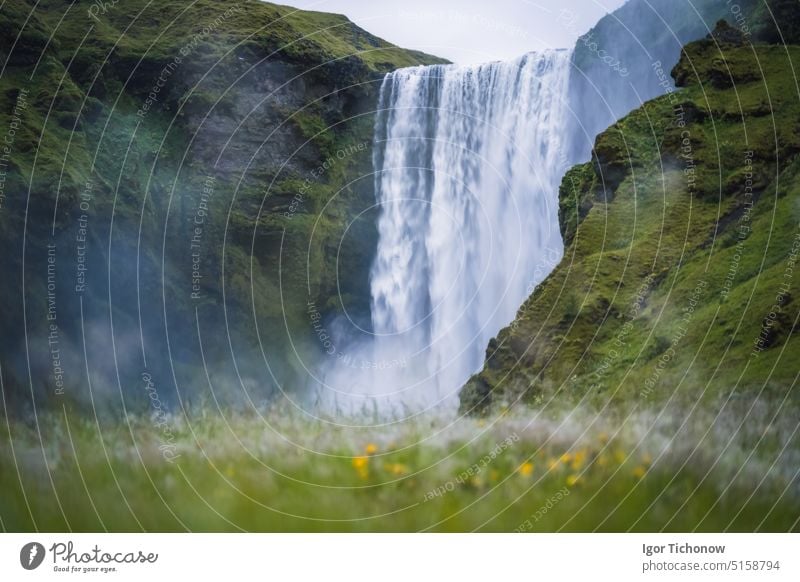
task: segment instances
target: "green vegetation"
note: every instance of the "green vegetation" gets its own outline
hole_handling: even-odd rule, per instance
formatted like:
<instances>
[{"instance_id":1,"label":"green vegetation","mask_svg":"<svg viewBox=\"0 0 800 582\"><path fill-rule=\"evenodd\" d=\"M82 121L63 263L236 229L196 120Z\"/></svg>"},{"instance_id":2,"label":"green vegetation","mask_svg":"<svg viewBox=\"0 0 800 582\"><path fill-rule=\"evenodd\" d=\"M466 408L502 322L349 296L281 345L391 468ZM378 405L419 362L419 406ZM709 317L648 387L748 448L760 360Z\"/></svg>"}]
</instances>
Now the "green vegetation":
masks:
<instances>
[{"instance_id":1,"label":"green vegetation","mask_svg":"<svg viewBox=\"0 0 800 582\"><path fill-rule=\"evenodd\" d=\"M579 409L556 416L506 415L491 422L467 418L451 424L435 418L358 429L297 416L285 410L253 414L169 419L172 463L164 459L164 431L144 417L106 426L87 419L56 415L39 418L38 430L15 423L0 432L0 482L0 523L6 530L75 531L472 531L797 531L800 500L792 486L797 456L782 448L782 434L792 428L798 410L786 408L778 419L769 406L750 412L736 405L721 416L678 410L616 418L595 416ZM771 423L775 430L763 435L761 427ZM746 419L735 436L729 430Z\"/></svg>"},{"instance_id":2,"label":"green vegetation","mask_svg":"<svg viewBox=\"0 0 800 582\"><path fill-rule=\"evenodd\" d=\"M72 293L75 231L83 191L91 183L86 319L106 321L113 310L118 328L137 333L142 316L146 348L160 359L167 349L160 327L168 321L173 339L195 333L194 308L200 309L209 339L204 355L211 366L230 357L224 329L237 329L237 353L243 362L261 362L261 343L279 380L289 382L302 356L318 350L305 310L310 300L327 316L345 309L358 319L368 313L368 271L376 233L371 213L350 224L374 199L371 158L374 107L383 74L398 67L444 62L437 58L396 47L360 29L343 16L297 10L253 0L174 2L139 0L110 3L25 0L6 3L0 11L4 39L0 60L9 62L0 79L0 127L8 127L20 90L28 97L10 157L0 228L5 272L22 273L22 224L25 217L27 297L23 298L18 278L8 276L0 286L3 303L15 306L8 315L2 345L12 358L23 358L23 299L27 304L29 342L47 333L44 256L48 242L58 243L59 324L62 343L80 351L80 306ZM189 385L187 401L199 398L196 386L204 383L197 345L192 353L176 350L171 356ZM28 407L27 378L15 365L5 368L9 405ZM35 383L39 406L52 399L53 384L44 373ZM164 291L166 319L149 300L144 315L137 310L142 297L158 299ZM73 373L67 394L86 396L85 381ZM198 246L190 247L200 205L205 214ZM261 396L276 388L266 377ZM203 199L207 183L213 183L212 193ZM190 297L198 280L197 298Z\"/></svg>"}]
</instances>

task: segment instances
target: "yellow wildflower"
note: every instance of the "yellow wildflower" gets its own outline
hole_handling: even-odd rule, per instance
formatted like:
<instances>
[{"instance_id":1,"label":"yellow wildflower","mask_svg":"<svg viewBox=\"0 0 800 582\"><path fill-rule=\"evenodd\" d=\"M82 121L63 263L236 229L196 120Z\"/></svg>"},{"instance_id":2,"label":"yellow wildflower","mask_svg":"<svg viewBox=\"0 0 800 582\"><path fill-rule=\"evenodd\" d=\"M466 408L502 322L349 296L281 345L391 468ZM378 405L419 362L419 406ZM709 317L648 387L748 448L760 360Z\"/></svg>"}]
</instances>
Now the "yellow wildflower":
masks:
<instances>
[{"instance_id":1,"label":"yellow wildflower","mask_svg":"<svg viewBox=\"0 0 800 582\"><path fill-rule=\"evenodd\" d=\"M368 457L362 456L352 458L352 464L354 468L359 469L363 469L367 467L369 462Z\"/></svg>"},{"instance_id":2,"label":"yellow wildflower","mask_svg":"<svg viewBox=\"0 0 800 582\"><path fill-rule=\"evenodd\" d=\"M566 479L566 482L567 486L571 487L575 485L578 481L579 480L579 476L575 474L571 474L573 475L569 475Z\"/></svg>"},{"instance_id":3,"label":"yellow wildflower","mask_svg":"<svg viewBox=\"0 0 800 582\"><path fill-rule=\"evenodd\" d=\"M562 454L559 461L565 464L569 463L572 458L571 454L567 452L567 453Z\"/></svg>"},{"instance_id":4,"label":"yellow wildflower","mask_svg":"<svg viewBox=\"0 0 800 582\"><path fill-rule=\"evenodd\" d=\"M377 445L373 444L374 443L370 443L366 445L365 450L366 454L371 455L377 452L378 449Z\"/></svg>"},{"instance_id":5,"label":"yellow wildflower","mask_svg":"<svg viewBox=\"0 0 800 582\"><path fill-rule=\"evenodd\" d=\"M641 466L637 466L637 467L633 469L632 474L638 479L639 479L643 478L647 471L646 467Z\"/></svg>"},{"instance_id":6,"label":"yellow wildflower","mask_svg":"<svg viewBox=\"0 0 800 582\"><path fill-rule=\"evenodd\" d=\"M575 453L572 461L571 468L576 471L582 467L586 457L586 451L582 449Z\"/></svg>"},{"instance_id":7,"label":"yellow wildflower","mask_svg":"<svg viewBox=\"0 0 800 582\"><path fill-rule=\"evenodd\" d=\"M518 471L522 476L527 477L531 475L534 469L533 463L529 462L525 462L519 467Z\"/></svg>"},{"instance_id":8,"label":"yellow wildflower","mask_svg":"<svg viewBox=\"0 0 800 582\"><path fill-rule=\"evenodd\" d=\"M394 475L403 475L407 473L408 469L406 465L399 463L388 463L384 465L384 469L388 472Z\"/></svg>"}]
</instances>

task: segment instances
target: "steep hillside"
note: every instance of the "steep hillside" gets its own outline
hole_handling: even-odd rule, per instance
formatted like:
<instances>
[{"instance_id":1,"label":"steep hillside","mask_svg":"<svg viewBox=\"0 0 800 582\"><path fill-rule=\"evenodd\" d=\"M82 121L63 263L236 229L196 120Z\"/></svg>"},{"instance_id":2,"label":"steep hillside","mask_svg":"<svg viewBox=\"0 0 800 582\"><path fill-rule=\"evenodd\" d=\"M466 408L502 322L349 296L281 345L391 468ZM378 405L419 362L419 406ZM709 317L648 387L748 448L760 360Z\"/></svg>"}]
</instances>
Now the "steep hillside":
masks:
<instances>
[{"instance_id":1,"label":"steep hillside","mask_svg":"<svg viewBox=\"0 0 800 582\"><path fill-rule=\"evenodd\" d=\"M519 310L516 320L488 345L485 368L461 391L462 411L481 411L491 404L509 406L520 401L537 404L623 401L630 405L671 400L680 403L721 396L768 393L779 399L788 396L799 369L795 355L800 347L796 331L800 285L795 269L800 250L800 97L795 71L800 47L750 43L745 36L723 23L712 38L688 44L672 74L680 89L647 103L596 137L592 162L571 168L560 189L560 220L566 245L564 259ZM654 73L668 81L670 70L654 66Z\"/></svg>"},{"instance_id":2,"label":"steep hillside","mask_svg":"<svg viewBox=\"0 0 800 582\"><path fill-rule=\"evenodd\" d=\"M343 16L301 11L252 0L176 2L134 0L102 3L46 0L6 2L0 9L0 63L0 132L7 136L0 216L3 321L2 370L7 407L77 402L102 408L106 396L125 395L132 409L149 405L142 378L153 378L161 401L173 401L177 389L186 405L214 398L233 403L262 400L292 376L301 355L321 351L307 307L312 302L321 318L345 309L355 318L367 319L368 270L375 237L371 164L373 112L382 74L399 67L443 61L420 53L399 49L361 30Z\"/></svg>"}]
</instances>

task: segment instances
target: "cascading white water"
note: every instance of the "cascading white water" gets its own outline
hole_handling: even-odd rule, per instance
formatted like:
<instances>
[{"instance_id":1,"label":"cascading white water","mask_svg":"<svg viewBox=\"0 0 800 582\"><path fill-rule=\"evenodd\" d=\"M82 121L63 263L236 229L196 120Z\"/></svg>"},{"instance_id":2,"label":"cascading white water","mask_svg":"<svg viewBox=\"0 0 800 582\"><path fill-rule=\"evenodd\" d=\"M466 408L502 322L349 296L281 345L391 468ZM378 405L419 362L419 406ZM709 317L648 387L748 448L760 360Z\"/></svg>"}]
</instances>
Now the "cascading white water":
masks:
<instances>
[{"instance_id":1,"label":"cascading white water","mask_svg":"<svg viewBox=\"0 0 800 582\"><path fill-rule=\"evenodd\" d=\"M561 257L562 246L557 217L558 184L565 166L568 115L567 98L570 57L569 50L529 54L513 61L470 66L440 65L402 69L387 75L381 88L374 144L377 201L380 205L379 241L371 278L373 338L369 346L360 346L358 359L368 362L367 371L326 376L340 406L344 396L364 395L375 401L366 407L415 409L433 407L456 408L458 390L482 365L487 343L513 319L519 306Z\"/></svg>"}]
</instances>

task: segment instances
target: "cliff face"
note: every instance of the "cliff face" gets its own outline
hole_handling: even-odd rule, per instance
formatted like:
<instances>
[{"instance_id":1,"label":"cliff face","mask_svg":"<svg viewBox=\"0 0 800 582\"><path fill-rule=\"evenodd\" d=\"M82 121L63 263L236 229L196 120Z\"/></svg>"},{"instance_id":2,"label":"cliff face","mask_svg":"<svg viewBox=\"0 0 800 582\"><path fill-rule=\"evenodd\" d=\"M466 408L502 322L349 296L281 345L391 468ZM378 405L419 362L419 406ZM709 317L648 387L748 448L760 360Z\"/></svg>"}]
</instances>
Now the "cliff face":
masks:
<instances>
[{"instance_id":1,"label":"cliff face","mask_svg":"<svg viewBox=\"0 0 800 582\"><path fill-rule=\"evenodd\" d=\"M785 396L797 374L797 297L800 287L795 265L800 252L800 125L800 96L792 70L800 55L800 47L750 43L750 38L721 25L712 37L686 46L672 74L680 88L643 105L596 137L592 160L567 172L560 189L560 220L566 247L563 261L522 306L514 322L488 345L485 367L461 392L462 411L473 412L518 403L626 401L632 403L696 400L730 394ZM667 66L653 68L654 74L669 83L670 71Z\"/></svg>"},{"instance_id":2,"label":"cliff face","mask_svg":"<svg viewBox=\"0 0 800 582\"><path fill-rule=\"evenodd\" d=\"M211 398L207 368L216 399L233 403L264 398L291 375L301 356L320 351L308 305L322 318L345 309L356 319L368 319L368 270L375 241L371 155L374 103L384 72L405 66L443 61L423 54L399 49L363 31L341 16L300 11L255 1L177 3L139 0L99 3L44 0L7 3L0 12L5 67L0 78L0 129L6 136L0 231L3 247L0 301L3 306L2 370L8 407L74 402L102 405L104 394L124 395L134 409L148 398L141 385L145 373L156 380L163 401L178 395L188 404Z\"/></svg>"}]
</instances>

